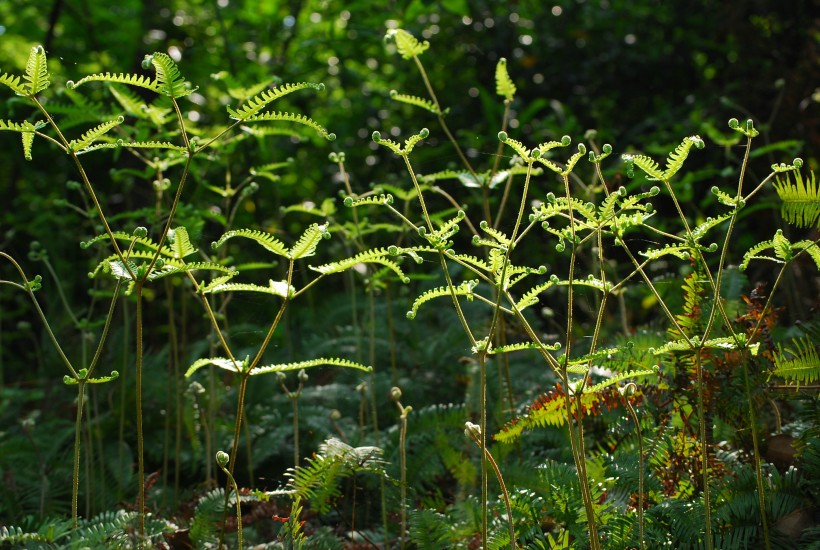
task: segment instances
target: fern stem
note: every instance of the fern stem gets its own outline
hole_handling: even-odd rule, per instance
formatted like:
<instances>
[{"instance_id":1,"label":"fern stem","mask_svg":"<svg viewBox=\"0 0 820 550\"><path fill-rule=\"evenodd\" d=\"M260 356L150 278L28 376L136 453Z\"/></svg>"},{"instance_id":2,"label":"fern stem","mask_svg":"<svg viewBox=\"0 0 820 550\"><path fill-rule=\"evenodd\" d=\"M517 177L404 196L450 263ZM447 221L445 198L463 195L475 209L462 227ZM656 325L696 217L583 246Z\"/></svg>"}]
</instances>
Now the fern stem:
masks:
<instances>
[{"instance_id":1,"label":"fern stem","mask_svg":"<svg viewBox=\"0 0 820 550\"><path fill-rule=\"evenodd\" d=\"M76 530L78 526L78 504L79 482L79 469L80 457L82 417L83 413L85 380L78 380L78 392L75 425L74 457L73 464L72 491L72 528Z\"/></svg>"},{"instance_id":2,"label":"fern stem","mask_svg":"<svg viewBox=\"0 0 820 550\"><path fill-rule=\"evenodd\" d=\"M712 550L714 547L711 518L711 510L709 482L709 466L708 468L709 457L706 426L705 405L703 373L703 367L700 348L695 350L695 357L697 376L697 404L699 420L699 436L701 444L702 464L702 474L704 509L705 515L706 545L707 550Z\"/></svg>"},{"instance_id":3,"label":"fern stem","mask_svg":"<svg viewBox=\"0 0 820 550\"><path fill-rule=\"evenodd\" d=\"M139 521L139 532L140 537L144 536L145 530L145 490L144 457L143 423L142 408L142 378L143 356L143 306L142 302L143 282L138 280L135 283L136 305L135 337L136 341L135 396L137 438L138 470L138 493L137 506Z\"/></svg>"},{"instance_id":4,"label":"fern stem","mask_svg":"<svg viewBox=\"0 0 820 550\"><path fill-rule=\"evenodd\" d=\"M748 372L748 365L746 361L742 361L742 367L746 396L748 407L749 420L752 436L753 446L759 509L761 516L761 524L763 533L763 537L766 550L771 550L771 545L765 503L765 497L759 440L757 432L757 424Z\"/></svg>"},{"instance_id":5,"label":"fern stem","mask_svg":"<svg viewBox=\"0 0 820 550\"><path fill-rule=\"evenodd\" d=\"M510 546L511 550L517 549L513 516L511 502L507 488L500 470L490 451L485 447L483 451L487 459L495 474L502 492L502 498L504 501L507 513L507 521L509 530L510 542ZM465 431L470 439L481 448L481 441L478 439L468 423L468 427Z\"/></svg>"},{"instance_id":6,"label":"fern stem","mask_svg":"<svg viewBox=\"0 0 820 550\"><path fill-rule=\"evenodd\" d=\"M637 390L637 386L631 382L622 389L625 404L635 424L638 437L639 458L638 501L638 516L639 530L640 550L645 549L644 532L644 457L643 444L640 421L635 409L628 396L627 393L633 394Z\"/></svg>"}]
</instances>

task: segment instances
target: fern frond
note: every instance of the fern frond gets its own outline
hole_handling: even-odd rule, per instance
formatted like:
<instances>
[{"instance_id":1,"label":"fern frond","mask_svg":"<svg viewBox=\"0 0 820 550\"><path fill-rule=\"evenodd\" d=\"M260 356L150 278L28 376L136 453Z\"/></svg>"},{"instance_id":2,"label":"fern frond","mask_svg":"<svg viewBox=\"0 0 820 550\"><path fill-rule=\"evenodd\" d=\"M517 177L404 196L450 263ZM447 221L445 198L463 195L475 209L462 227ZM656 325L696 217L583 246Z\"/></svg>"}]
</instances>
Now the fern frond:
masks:
<instances>
[{"instance_id":1,"label":"fern frond","mask_svg":"<svg viewBox=\"0 0 820 550\"><path fill-rule=\"evenodd\" d=\"M225 273L233 273L233 268L224 265L212 262L194 262L173 264L167 261L163 266L159 268L155 267L148 277L151 281L179 273L188 273L193 271L206 270L215 271Z\"/></svg>"},{"instance_id":2,"label":"fern frond","mask_svg":"<svg viewBox=\"0 0 820 550\"><path fill-rule=\"evenodd\" d=\"M18 545L27 545L34 542L49 543L53 541L45 534L24 531L22 528L14 526L0 526L0 543L17 546Z\"/></svg>"},{"instance_id":3,"label":"fern frond","mask_svg":"<svg viewBox=\"0 0 820 550\"><path fill-rule=\"evenodd\" d=\"M700 136L694 136L686 137L667 158L666 169L663 174L663 180L668 181L679 171L688 155L692 146L701 149L704 147L704 143Z\"/></svg>"},{"instance_id":4,"label":"fern frond","mask_svg":"<svg viewBox=\"0 0 820 550\"><path fill-rule=\"evenodd\" d=\"M816 242L807 240L802 240L792 245L792 250L804 251L812 258L819 271L820 269L820 247Z\"/></svg>"},{"instance_id":5,"label":"fern frond","mask_svg":"<svg viewBox=\"0 0 820 550\"><path fill-rule=\"evenodd\" d=\"M181 259L197 251L192 245L186 228L182 226L178 226L177 228L169 230L168 235L168 240L170 244L169 248L174 251L174 258Z\"/></svg>"},{"instance_id":6,"label":"fern frond","mask_svg":"<svg viewBox=\"0 0 820 550\"><path fill-rule=\"evenodd\" d=\"M583 388L584 393L598 393L605 389L618 384L624 381L649 376L658 376L658 370L636 370L619 373L597 384Z\"/></svg>"},{"instance_id":7,"label":"fern frond","mask_svg":"<svg viewBox=\"0 0 820 550\"><path fill-rule=\"evenodd\" d=\"M26 86L28 95L33 96L46 89L50 86L49 75L47 68L47 61L45 51L41 44L32 48L27 61L24 78L28 83Z\"/></svg>"},{"instance_id":8,"label":"fern frond","mask_svg":"<svg viewBox=\"0 0 820 550\"><path fill-rule=\"evenodd\" d=\"M500 58L496 66L495 74L496 90L497 95L504 97L508 101L512 101L517 90L515 85L509 75L507 68L507 60L504 58Z\"/></svg>"},{"instance_id":9,"label":"fern frond","mask_svg":"<svg viewBox=\"0 0 820 550\"><path fill-rule=\"evenodd\" d=\"M22 145L25 159L31 161L32 159L32 148L35 134L32 130L31 132L22 132L21 135Z\"/></svg>"},{"instance_id":10,"label":"fern frond","mask_svg":"<svg viewBox=\"0 0 820 550\"><path fill-rule=\"evenodd\" d=\"M239 109L235 110L228 105L227 111L231 118L238 120L246 120L254 116L272 102L291 93L304 89L310 88L319 91L324 91L325 87L323 83L317 83L302 82L298 83L288 83L263 92L251 98L242 105Z\"/></svg>"},{"instance_id":11,"label":"fern frond","mask_svg":"<svg viewBox=\"0 0 820 550\"><path fill-rule=\"evenodd\" d=\"M311 128L321 136L329 141L333 141L336 137L334 133L330 133L322 126L310 118L303 115L285 112L266 112L254 115L244 119L245 122L276 121L291 122L303 125Z\"/></svg>"},{"instance_id":12,"label":"fern frond","mask_svg":"<svg viewBox=\"0 0 820 550\"><path fill-rule=\"evenodd\" d=\"M536 343L532 342L521 342L492 348L487 352L490 354L498 354L531 349L540 349ZM555 351L561 348L561 343L557 343L551 346L547 345L544 346L545 349Z\"/></svg>"},{"instance_id":13,"label":"fern frond","mask_svg":"<svg viewBox=\"0 0 820 550\"><path fill-rule=\"evenodd\" d=\"M24 96L28 95L28 87L22 84L21 83L21 77L16 75L12 75L7 73L3 73L0 77L0 83L6 86L20 96Z\"/></svg>"},{"instance_id":14,"label":"fern frond","mask_svg":"<svg viewBox=\"0 0 820 550\"><path fill-rule=\"evenodd\" d=\"M158 244L148 237L137 237L132 234L120 231L116 231L111 234L117 241L129 243L132 241L144 248L156 252L158 249ZM109 237L107 233L96 236L87 241L80 242L80 248L85 249L99 242L108 241ZM173 258L175 252L165 245L159 252L165 257Z\"/></svg>"},{"instance_id":15,"label":"fern frond","mask_svg":"<svg viewBox=\"0 0 820 550\"><path fill-rule=\"evenodd\" d=\"M389 93L391 99L400 102L418 107L433 113L440 116L442 113L432 100L426 99L416 96L405 94L400 94L395 90L391 90Z\"/></svg>"},{"instance_id":16,"label":"fern frond","mask_svg":"<svg viewBox=\"0 0 820 550\"><path fill-rule=\"evenodd\" d=\"M157 93L161 93L161 89L159 83L148 76L122 73L110 73L106 72L89 75L82 78L78 82L66 81L66 87L70 89L74 89L89 82L103 82L116 83L143 88Z\"/></svg>"},{"instance_id":17,"label":"fern frond","mask_svg":"<svg viewBox=\"0 0 820 550\"><path fill-rule=\"evenodd\" d=\"M717 186L713 186L710 191L714 194L720 203L734 208L741 204L741 206L746 203L741 199L736 198L721 190Z\"/></svg>"},{"instance_id":18,"label":"fern frond","mask_svg":"<svg viewBox=\"0 0 820 550\"><path fill-rule=\"evenodd\" d=\"M288 258L288 251L283 243L270 234L259 230L245 229L227 231L220 239L212 244L212 248L216 249L223 245L228 240L234 237L242 237L250 239L256 242L264 248L275 254Z\"/></svg>"},{"instance_id":19,"label":"fern frond","mask_svg":"<svg viewBox=\"0 0 820 550\"><path fill-rule=\"evenodd\" d=\"M733 214L733 212L728 212L715 217L707 217L706 221L700 224L692 230L692 237L697 244L704 235L710 230L730 218Z\"/></svg>"},{"instance_id":20,"label":"fern frond","mask_svg":"<svg viewBox=\"0 0 820 550\"><path fill-rule=\"evenodd\" d=\"M793 184L790 177L790 172L786 172L785 176L778 175L773 186L779 197L783 203L781 207L781 216L789 223L801 228L820 227L820 188L817 184L814 171L810 171L809 177L804 180L800 172L795 170L795 180Z\"/></svg>"},{"instance_id":21,"label":"fern frond","mask_svg":"<svg viewBox=\"0 0 820 550\"><path fill-rule=\"evenodd\" d=\"M410 59L421 54L428 49L430 45L428 41L419 42L411 33L402 29L391 29L386 33L385 40L394 38L399 54L405 59Z\"/></svg>"},{"instance_id":22,"label":"fern frond","mask_svg":"<svg viewBox=\"0 0 820 550\"><path fill-rule=\"evenodd\" d=\"M383 248L379 248L362 252L352 257L339 261L317 266L309 266L309 268L323 274L339 273L360 264L369 263L373 263L382 265L388 268L397 274L400 280L405 283L409 283L409 279L396 263L386 258L386 256L392 256L391 251Z\"/></svg>"},{"instance_id":23,"label":"fern frond","mask_svg":"<svg viewBox=\"0 0 820 550\"><path fill-rule=\"evenodd\" d=\"M235 363L230 359L222 357L218 357L214 358L207 358L199 359L192 363L186 371L184 376L187 378L191 376L200 369L206 366L212 365L233 373L239 373L243 371L245 367L245 362L241 362Z\"/></svg>"},{"instance_id":24,"label":"fern frond","mask_svg":"<svg viewBox=\"0 0 820 550\"><path fill-rule=\"evenodd\" d=\"M190 94L193 90L187 87L177 65L170 56L161 52L156 52L151 55L146 57L154 67L158 84L159 92L167 96L174 98L182 97Z\"/></svg>"},{"instance_id":25,"label":"fern frond","mask_svg":"<svg viewBox=\"0 0 820 550\"><path fill-rule=\"evenodd\" d=\"M639 252L639 254L651 260L657 259L667 255L673 255L683 260L687 260L692 256L691 247L685 243L678 243L674 244L669 244L659 249L647 249L649 250Z\"/></svg>"},{"instance_id":26,"label":"fern frond","mask_svg":"<svg viewBox=\"0 0 820 550\"><path fill-rule=\"evenodd\" d=\"M185 147L179 146L169 142L151 141L138 141L132 142L118 141L116 146L130 148L153 149L164 149L176 151L187 154L187 150Z\"/></svg>"},{"instance_id":27,"label":"fern frond","mask_svg":"<svg viewBox=\"0 0 820 550\"><path fill-rule=\"evenodd\" d=\"M286 281L277 281L269 280L269 285L265 286L247 283L234 283L226 282L213 285L209 285L202 290L203 293L213 294L229 292L251 292L262 293L285 298L291 297L295 293L295 289L292 285L289 288Z\"/></svg>"},{"instance_id":28,"label":"fern frond","mask_svg":"<svg viewBox=\"0 0 820 550\"><path fill-rule=\"evenodd\" d=\"M287 257L291 259L297 259L314 255L316 249L322 238L329 238L330 234L327 231L327 224L313 224L307 228L296 242L287 253Z\"/></svg>"},{"instance_id":29,"label":"fern frond","mask_svg":"<svg viewBox=\"0 0 820 550\"><path fill-rule=\"evenodd\" d=\"M777 230L772 240L762 242L755 245L746 252L739 268L742 271L746 269L750 261L754 259L760 259L772 261L776 263L785 263L793 259L793 246L783 234L781 230ZM771 249L774 253L774 257L763 255L762 252Z\"/></svg>"},{"instance_id":30,"label":"fern frond","mask_svg":"<svg viewBox=\"0 0 820 550\"><path fill-rule=\"evenodd\" d=\"M512 241L504 233L490 226L486 221L482 221L480 224L480 229L492 237L499 243L505 247L510 247Z\"/></svg>"},{"instance_id":31,"label":"fern frond","mask_svg":"<svg viewBox=\"0 0 820 550\"><path fill-rule=\"evenodd\" d=\"M251 375L257 375L278 372L282 372L298 370L319 366L333 366L351 368L361 370L369 373L373 368L356 362L344 359L336 358L319 358L310 360L257 367L253 368L250 372Z\"/></svg>"},{"instance_id":32,"label":"fern frond","mask_svg":"<svg viewBox=\"0 0 820 550\"><path fill-rule=\"evenodd\" d=\"M380 194L378 195L372 195L365 197L358 198L348 197L344 198L344 205L347 207L353 208L366 205L392 205L394 201L392 194Z\"/></svg>"},{"instance_id":33,"label":"fern frond","mask_svg":"<svg viewBox=\"0 0 820 550\"><path fill-rule=\"evenodd\" d=\"M807 337L791 340L791 347L778 346L778 352L774 358L774 369L770 375L779 376L790 382L796 382L798 388L801 383L810 384L820 380L820 357L816 344Z\"/></svg>"},{"instance_id":34,"label":"fern frond","mask_svg":"<svg viewBox=\"0 0 820 550\"><path fill-rule=\"evenodd\" d=\"M659 164L650 157L643 155L635 155L631 157L632 162L653 179L664 181L664 174L660 169Z\"/></svg>"},{"instance_id":35,"label":"fern frond","mask_svg":"<svg viewBox=\"0 0 820 550\"><path fill-rule=\"evenodd\" d=\"M510 138L507 133L502 131L497 135L500 141L511 148L526 162L530 163L534 161L530 156L530 151L520 141Z\"/></svg>"},{"instance_id":36,"label":"fern frond","mask_svg":"<svg viewBox=\"0 0 820 550\"><path fill-rule=\"evenodd\" d=\"M115 119L107 121L93 128L82 134L80 138L69 142L69 150L76 152L88 147L95 141L120 124L124 121L124 117L120 116Z\"/></svg>"},{"instance_id":37,"label":"fern frond","mask_svg":"<svg viewBox=\"0 0 820 550\"><path fill-rule=\"evenodd\" d=\"M447 287L439 287L425 292L416 299L413 304L411 310L407 312L407 319L414 319L420 306L429 301L435 298L451 296L451 290ZM453 293L457 296L465 296L470 302L473 298L473 289L478 285L478 280L465 281L453 288Z\"/></svg>"},{"instance_id":38,"label":"fern frond","mask_svg":"<svg viewBox=\"0 0 820 550\"><path fill-rule=\"evenodd\" d=\"M126 112L129 115L141 119L148 118L145 110L146 104L139 96L127 88L113 84L107 87L114 98Z\"/></svg>"},{"instance_id":39,"label":"fern frond","mask_svg":"<svg viewBox=\"0 0 820 550\"><path fill-rule=\"evenodd\" d=\"M552 275L549 280L532 288L523 295L516 305L516 309L520 311L528 307L538 303L538 295L551 287L556 285L559 281L558 275Z\"/></svg>"}]
</instances>

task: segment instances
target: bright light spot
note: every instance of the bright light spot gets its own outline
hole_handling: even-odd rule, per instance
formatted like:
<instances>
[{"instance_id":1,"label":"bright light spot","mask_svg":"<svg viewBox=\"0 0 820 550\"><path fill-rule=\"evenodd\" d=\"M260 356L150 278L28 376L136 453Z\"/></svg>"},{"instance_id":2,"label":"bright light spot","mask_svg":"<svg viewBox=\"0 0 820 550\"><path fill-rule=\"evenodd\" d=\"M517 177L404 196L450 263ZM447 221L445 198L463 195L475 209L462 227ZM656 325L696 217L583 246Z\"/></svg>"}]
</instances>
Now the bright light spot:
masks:
<instances>
[{"instance_id":1,"label":"bright light spot","mask_svg":"<svg viewBox=\"0 0 820 550\"><path fill-rule=\"evenodd\" d=\"M495 21L491 18L485 18L484 22L484 26L487 28L491 28L494 27Z\"/></svg>"},{"instance_id":2,"label":"bright light spot","mask_svg":"<svg viewBox=\"0 0 820 550\"><path fill-rule=\"evenodd\" d=\"M553 6L551 10L552 15L556 16L556 17L561 15L562 13L562 9L561 7L556 5L557 6Z\"/></svg>"},{"instance_id":3,"label":"bright light spot","mask_svg":"<svg viewBox=\"0 0 820 550\"><path fill-rule=\"evenodd\" d=\"M178 14L173 17L172 22L175 26L180 26L184 24L184 17Z\"/></svg>"},{"instance_id":4,"label":"bright light spot","mask_svg":"<svg viewBox=\"0 0 820 550\"><path fill-rule=\"evenodd\" d=\"M320 13L316 12L312 12L310 16L310 21L313 23L317 23L321 22L322 17Z\"/></svg>"},{"instance_id":5,"label":"bright light spot","mask_svg":"<svg viewBox=\"0 0 820 550\"><path fill-rule=\"evenodd\" d=\"M476 87L472 87L468 90L468 94L472 97L478 97L479 93L479 91Z\"/></svg>"},{"instance_id":6,"label":"bright light spot","mask_svg":"<svg viewBox=\"0 0 820 550\"><path fill-rule=\"evenodd\" d=\"M0 25L0 35L4 34L6 29L6 27L2 25Z\"/></svg>"},{"instance_id":7,"label":"bright light spot","mask_svg":"<svg viewBox=\"0 0 820 550\"><path fill-rule=\"evenodd\" d=\"M535 73L532 79L535 84L540 84L544 82L544 75L540 73Z\"/></svg>"},{"instance_id":8,"label":"bright light spot","mask_svg":"<svg viewBox=\"0 0 820 550\"><path fill-rule=\"evenodd\" d=\"M350 18L351 14L349 11L345 10L341 12L339 16L341 20L348 21Z\"/></svg>"},{"instance_id":9,"label":"bright light spot","mask_svg":"<svg viewBox=\"0 0 820 550\"><path fill-rule=\"evenodd\" d=\"M472 19L468 16L463 16L462 18L462 22L464 25L468 25L472 24Z\"/></svg>"},{"instance_id":10,"label":"bright light spot","mask_svg":"<svg viewBox=\"0 0 820 550\"><path fill-rule=\"evenodd\" d=\"M375 70L378 68L379 64L377 59L373 58L367 58L366 63L367 67L371 70Z\"/></svg>"},{"instance_id":11,"label":"bright light spot","mask_svg":"<svg viewBox=\"0 0 820 550\"><path fill-rule=\"evenodd\" d=\"M520 123L518 119L517 119L514 118L509 120L509 124L510 128L518 128Z\"/></svg>"},{"instance_id":12,"label":"bright light spot","mask_svg":"<svg viewBox=\"0 0 820 550\"><path fill-rule=\"evenodd\" d=\"M218 7L223 8L227 7L229 4L229 0L217 0L217 3Z\"/></svg>"},{"instance_id":13,"label":"bright light spot","mask_svg":"<svg viewBox=\"0 0 820 550\"><path fill-rule=\"evenodd\" d=\"M434 13L430 15L430 21L433 23L438 23L440 18L439 19L439 15L436 13Z\"/></svg>"},{"instance_id":14,"label":"bright light spot","mask_svg":"<svg viewBox=\"0 0 820 550\"><path fill-rule=\"evenodd\" d=\"M337 65L339 63L339 59L337 57L333 56L329 58L328 59L328 65L333 66Z\"/></svg>"},{"instance_id":15,"label":"bright light spot","mask_svg":"<svg viewBox=\"0 0 820 550\"><path fill-rule=\"evenodd\" d=\"M187 113L187 117L190 121L195 122L199 121L201 117L199 112L195 111L190 111Z\"/></svg>"},{"instance_id":16,"label":"bright light spot","mask_svg":"<svg viewBox=\"0 0 820 550\"><path fill-rule=\"evenodd\" d=\"M289 16L284 17L283 22L284 27L288 28L292 28L295 24L295 18L291 15L287 15Z\"/></svg>"},{"instance_id":17,"label":"bright light spot","mask_svg":"<svg viewBox=\"0 0 820 550\"><path fill-rule=\"evenodd\" d=\"M385 27L388 29L395 29L399 27L399 23L397 20L391 19L386 21L385 22Z\"/></svg>"},{"instance_id":18,"label":"bright light spot","mask_svg":"<svg viewBox=\"0 0 820 550\"><path fill-rule=\"evenodd\" d=\"M523 45L527 46L532 44L533 39L531 35L523 35L519 37L519 42Z\"/></svg>"},{"instance_id":19,"label":"bright light spot","mask_svg":"<svg viewBox=\"0 0 820 550\"><path fill-rule=\"evenodd\" d=\"M625 43L629 45L635 44L637 40L636 36L633 34L627 34L624 38Z\"/></svg>"},{"instance_id":20,"label":"bright light spot","mask_svg":"<svg viewBox=\"0 0 820 550\"><path fill-rule=\"evenodd\" d=\"M167 35L166 35L165 31L157 29L153 29L148 31L146 38L146 41L161 41L165 39Z\"/></svg>"},{"instance_id":21,"label":"bright light spot","mask_svg":"<svg viewBox=\"0 0 820 550\"><path fill-rule=\"evenodd\" d=\"M202 95L198 93L194 92L189 95L188 98L191 102L196 104L199 105L203 105L207 102L206 98Z\"/></svg>"},{"instance_id":22,"label":"bright light spot","mask_svg":"<svg viewBox=\"0 0 820 550\"><path fill-rule=\"evenodd\" d=\"M168 49L168 54L175 62L179 62L182 58L182 53L180 49L176 46L170 46Z\"/></svg>"},{"instance_id":23,"label":"bright light spot","mask_svg":"<svg viewBox=\"0 0 820 550\"><path fill-rule=\"evenodd\" d=\"M511 23L516 23L518 22L520 18L518 14L514 12L509 15L509 19Z\"/></svg>"},{"instance_id":24,"label":"bright light spot","mask_svg":"<svg viewBox=\"0 0 820 550\"><path fill-rule=\"evenodd\" d=\"M399 127L395 126L391 128L389 132L391 136L396 137L400 136L401 130Z\"/></svg>"},{"instance_id":25,"label":"bright light spot","mask_svg":"<svg viewBox=\"0 0 820 550\"><path fill-rule=\"evenodd\" d=\"M328 67L328 73L331 75L337 75L340 71L339 67L337 65L333 65Z\"/></svg>"},{"instance_id":26,"label":"bright light spot","mask_svg":"<svg viewBox=\"0 0 820 550\"><path fill-rule=\"evenodd\" d=\"M377 114L380 119L384 119L388 118L390 114L388 110L384 109L380 110L379 110Z\"/></svg>"},{"instance_id":27,"label":"bright light spot","mask_svg":"<svg viewBox=\"0 0 820 550\"><path fill-rule=\"evenodd\" d=\"M369 155L365 158L365 162L368 166L372 166L376 164L377 160L377 158L373 155Z\"/></svg>"},{"instance_id":28,"label":"bright light spot","mask_svg":"<svg viewBox=\"0 0 820 550\"><path fill-rule=\"evenodd\" d=\"M362 263L360 263L353 266L353 270L362 275L366 275L367 273L367 268L366 264Z\"/></svg>"}]
</instances>

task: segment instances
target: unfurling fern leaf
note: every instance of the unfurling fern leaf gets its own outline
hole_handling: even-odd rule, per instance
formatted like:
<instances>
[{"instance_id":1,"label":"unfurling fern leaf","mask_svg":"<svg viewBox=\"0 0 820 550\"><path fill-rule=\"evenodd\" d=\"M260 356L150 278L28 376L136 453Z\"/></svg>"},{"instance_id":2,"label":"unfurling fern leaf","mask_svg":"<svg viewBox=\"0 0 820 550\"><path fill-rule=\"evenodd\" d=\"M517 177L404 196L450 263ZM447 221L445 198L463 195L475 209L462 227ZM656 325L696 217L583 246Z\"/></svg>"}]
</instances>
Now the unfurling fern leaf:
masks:
<instances>
[{"instance_id":1,"label":"unfurling fern leaf","mask_svg":"<svg viewBox=\"0 0 820 550\"><path fill-rule=\"evenodd\" d=\"M12 90L17 94L23 96L28 95L28 87L22 84L21 83L21 76L13 75L5 73L0 76L0 83L8 87Z\"/></svg>"},{"instance_id":2,"label":"unfurling fern leaf","mask_svg":"<svg viewBox=\"0 0 820 550\"><path fill-rule=\"evenodd\" d=\"M201 292L211 294L230 292L256 292L286 298L292 297L296 290L292 285L288 286L286 281L277 281L269 280L269 285L265 286L247 283L239 283L223 282L216 284L211 284L201 290Z\"/></svg>"},{"instance_id":3,"label":"unfurling fern leaf","mask_svg":"<svg viewBox=\"0 0 820 550\"><path fill-rule=\"evenodd\" d=\"M415 96L399 93L395 90L391 90L389 94L391 99L424 109L438 115L443 114L433 101Z\"/></svg>"},{"instance_id":4,"label":"unfurling fern leaf","mask_svg":"<svg viewBox=\"0 0 820 550\"><path fill-rule=\"evenodd\" d=\"M507 101L512 101L517 90L515 85L509 75L507 68L507 60L504 58L500 58L496 66L495 76L496 88L496 93L500 96L504 97Z\"/></svg>"},{"instance_id":5,"label":"unfurling fern leaf","mask_svg":"<svg viewBox=\"0 0 820 550\"><path fill-rule=\"evenodd\" d=\"M270 90L267 90L249 99L242 107L237 110L227 107L227 111L231 117L237 120L246 120L258 113L270 103L284 96L299 90L310 88L319 91L324 91L325 87L322 83L314 83L302 82L300 83L290 83L282 85Z\"/></svg>"},{"instance_id":6,"label":"unfurling fern leaf","mask_svg":"<svg viewBox=\"0 0 820 550\"><path fill-rule=\"evenodd\" d=\"M820 379L820 355L815 344L807 337L792 340L793 347L779 347L774 359L775 368L771 374L785 379L791 382L796 382L798 386L802 383L813 383Z\"/></svg>"},{"instance_id":7,"label":"unfurling fern leaf","mask_svg":"<svg viewBox=\"0 0 820 550\"><path fill-rule=\"evenodd\" d=\"M161 88L158 82L146 76L142 75L119 73L99 73L86 76L75 82L68 80L65 86L70 89L74 89L89 82L106 82L123 84L147 89L157 93L161 93Z\"/></svg>"},{"instance_id":8,"label":"unfurling fern leaf","mask_svg":"<svg viewBox=\"0 0 820 550\"><path fill-rule=\"evenodd\" d=\"M143 63L149 62L155 69L159 86L159 92L174 99L188 95L193 92L186 84L176 64L171 57L164 53L156 52L147 56Z\"/></svg>"},{"instance_id":9,"label":"unfurling fern leaf","mask_svg":"<svg viewBox=\"0 0 820 550\"><path fill-rule=\"evenodd\" d=\"M319 358L315 359L288 363L278 364L256 367L250 371L250 375L256 375L280 372L295 371L320 366L331 366L351 368L361 370L369 373L373 368L362 364L345 359L335 358Z\"/></svg>"},{"instance_id":10,"label":"unfurling fern leaf","mask_svg":"<svg viewBox=\"0 0 820 550\"><path fill-rule=\"evenodd\" d=\"M46 89L50 86L49 75L47 68L47 61L45 51L43 47L39 45L32 48L26 66L24 78L28 83L26 86L28 94L33 96Z\"/></svg>"},{"instance_id":11,"label":"unfurling fern leaf","mask_svg":"<svg viewBox=\"0 0 820 550\"><path fill-rule=\"evenodd\" d=\"M330 132L322 126L310 118L303 115L285 112L264 112L266 113L256 114L242 120L246 122L274 121L291 122L303 125L311 128L323 137L329 141L335 141L336 135Z\"/></svg>"},{"instance_id":12,"label":"unfurling fern leaf","mask_svg":"<svg viewBox=\"0 0 820 550\"><path fill-rule=\"evenodd\" d=\"M316 249L321 239L331 237L327 230L327 224L311 224L303 233L297 241L287 253L287 257L291 259L297 259L314 255Z\"/></svg>"},{"instance_id":13,"label":"unfurling fern leaf","mask_svg":"<svg viewBox=\"0 0 820 550\"><path fill-rule=\"evenodd\" d=\"M666 169L663 174L663 179L667 181L670 179L679 171L688 155L692 145L701 150L705 146L703 141L700 136L696 136L686 137L675 149L668 157L666 165Z\"/></svg>"},{"instance_id":14,"label":"unfurling fern leaf","mask_svg":"<svg viewBox=\"0 0 820 550\"><path fill-rule=\"evenodd\" d=\"M123 122L124 118L121 116L115 119L107 121L85 132L80 138L69 142L69 150L76 152L85 149L92 145L92 143L103 136L113 128Z\"/></svg>"},{"instance_id":15,"label":"unfurling fern leaf","mask_svg":"<svg viewBox=\"0 0 820 550\"><path fill-rule=\"evenodd\" d=\"M820 188L817 184L814 172L811 171L809 177L804 180L799 171L795 171L795 180L793 184L788 171L783 178L778 174L774 187L778 195L783 202L781 210L781 214L787 222L801 228L820 227Z\"/></svg>"},{"instance_id":16,"label":"unfurling fern leaf","mask_svg":"<svg viewBox=\"0 0 820 550\"><path fill-rule=\"evenodd\" d=\"M405 283L409 283L409 279L403 272L397 263L386 258L386 256L392 256L391 251L387 249L382 248L362 252L350 258L335 262L318 266L308 266L313 270L323 274L339 273L360 264L371 263L379 264L384 266L396 273L401 281Z\"/></svg>"},{"instance_id":17,"label":"unfurling fern leaf","mask_svg":"<svg viewBox=\"0 0 820 550\"><path fill-rule=\"evenodd\" d=\"M402 29L389 29L385 36L385 40L394 39L398 50L404 59L411 59L421 54L428 49L430 45L428 41L419 42L411 33Z\"/></svg>"},{"instance_id":18,"label":"unfurling fern leaf","mask_svg":"<svg viewBox=\"0 0 820 550\"><path fill-rule=\"evenodd\" d=\"M216 249L223 245L228 240L234 237L243 237L248 238L256 242L266 249L278 255L288 257L288 251L283 243L270 234L259 230L245 229L227 231L220 239L212 244L212 248Z\"/></svg>"},{"instance_id":19,"label":"unfurling fern leaf","mask_svg":"<svg viewBox=\"0 0 820 550\"><path fill-rule=\"evenodd\" d=\"M451 290L447 287L441 287L429 290L425 292L415 300L410 311L407 312L407 318L411 320L415 318L419 307L425 303L435 298L440 297L451 296ZM478 283L477 279L463 282L457 286L452 288L452 292L457 296L465 296L468 300L472 300L473 296L473 290Z\"/></svg>"}]
</instances>

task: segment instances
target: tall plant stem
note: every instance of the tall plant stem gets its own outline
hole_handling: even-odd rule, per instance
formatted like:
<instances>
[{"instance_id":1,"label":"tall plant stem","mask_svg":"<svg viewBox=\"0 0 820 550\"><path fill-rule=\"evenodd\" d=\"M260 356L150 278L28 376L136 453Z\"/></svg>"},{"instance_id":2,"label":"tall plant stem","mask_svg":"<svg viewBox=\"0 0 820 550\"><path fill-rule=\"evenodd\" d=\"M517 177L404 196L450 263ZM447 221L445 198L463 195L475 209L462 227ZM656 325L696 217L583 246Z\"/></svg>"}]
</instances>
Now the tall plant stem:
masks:
<instances>
[{"instance_id":1,"label":"tall plant stem","mask_svg":"<svg viewBox=\"0 0 820 550\"><path fill-rule=\"evenodd\" d=\"M757 431L757 425L749 378L747 362L744 361L742 366L746 396L748 406L749 422L751 427L758 498L758 503L760 511L764 543L766 550L771 550L771 545L769 534L768 524L765 506L765 496L761 461Z\"/></svg>"},{"instance_id":2,"label":"tall plant stem","mask_svg":"<svg viewBox=\"0 0 820 550\"><path fill-rule=\"evenodd\" d=\"M140 280L135 283L136 307L135 333L136 345L135 391L138 467L138 493L137 506L139 521L139 535L143 537L145 530L145 498L144 449L142 403L142 379L143 357L143 307L142 300L143 284Z\"/></svg>"},{"instance_id":3,"label":"tall plant stem","mask_svg":"<svg viewBox=\"0 0 820 550\"><path fill-rule=\"evenodd\" d=\"M86 380L78 380L78 392L75 425L74 458L73 465L72 490L72 528L77 530L78 524L78 504L79 482L79 470L81 442L81 431L84 401L84 395Z\"/></svg>"}]
</instances>

